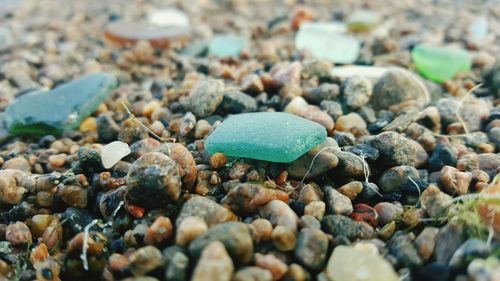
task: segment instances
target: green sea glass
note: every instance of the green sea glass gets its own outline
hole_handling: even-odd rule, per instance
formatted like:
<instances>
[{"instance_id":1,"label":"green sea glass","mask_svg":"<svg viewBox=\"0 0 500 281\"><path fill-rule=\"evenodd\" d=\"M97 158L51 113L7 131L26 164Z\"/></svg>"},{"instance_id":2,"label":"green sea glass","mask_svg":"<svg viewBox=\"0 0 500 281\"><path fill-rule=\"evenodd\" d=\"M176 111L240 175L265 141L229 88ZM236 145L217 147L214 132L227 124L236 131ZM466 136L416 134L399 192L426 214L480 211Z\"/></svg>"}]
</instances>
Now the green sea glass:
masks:
<instances>
[{"instance_id":1,"label":"green sea glass","mask_svg":"<svg viewBox=\"0 0 500 281\"><path fill-rule=\"evenodd\" d=\"M258 113L247 113L234 115L226 119L205 141L205 146L208 152L212 154L218 152L224 153L226 156L237 157L242 157L275 162L291 162L307 152L315 146L324 142L327 134L325 128L319 124L291 114L280 112L260 112Z\"/></svg>"},{"instance_id":2,"label":"green sea glass","mask_svg":"<svg viewBox=\"0 0 500 281\"><path fill-rule=\"evenodd\" d=\"M61 135L64 130L70 130L76 128L81 122L85 118L94 112L99 105L107 98L109 93L117 86L117 78L111 74L101 73L89 75L75 81L60 86L52 90L32 93L24 95L17 99L10 105L6 109L6 122L9 132L14 135L23 135L35 137L39 137L48 134Z\"/></svg>"},{"instance_id":3,"label":"green sea glass","mask_svg":"<svg viewBox=\"0 0 500 281\"><path fill-rule=\"evenodd\" d=\"M239 57L240 53L246 47L246 42L243 38L231 35L216 35L212 40L209 45L209 53L217 57Z\"/></svg>"},{"instance_id":4,"label":"green sea glass","mask_svg":"<svg viewBox=\"0 0 500 281\"><path fill-rule=\"evenodd\" d=\"M310 23L302 27L301 27L295 38L295 44L297 49L302 50L304 49L310 52L315 58L328 60L335 63L346 64L351 64L357 59L360 49L360 43L356 38L338 33L343 31L339 28L335 29L332 24L329 28L325 23Z\"/></svg>"},{"instance_id":5,"label":"green sea glass","mask_svg":"<svg viewBox=\"0 0 500 281\"><path fill-rule=\"evenodd\" d=\"M454 77L457 73L462 72L469 71L471 67L471 57L467 51L460 49L445 48L437 47L426 44L420 44L413 49L411 55L416 68L425 78L433 81L439 83L446 81Z\"/></svg>"}]
</instances>

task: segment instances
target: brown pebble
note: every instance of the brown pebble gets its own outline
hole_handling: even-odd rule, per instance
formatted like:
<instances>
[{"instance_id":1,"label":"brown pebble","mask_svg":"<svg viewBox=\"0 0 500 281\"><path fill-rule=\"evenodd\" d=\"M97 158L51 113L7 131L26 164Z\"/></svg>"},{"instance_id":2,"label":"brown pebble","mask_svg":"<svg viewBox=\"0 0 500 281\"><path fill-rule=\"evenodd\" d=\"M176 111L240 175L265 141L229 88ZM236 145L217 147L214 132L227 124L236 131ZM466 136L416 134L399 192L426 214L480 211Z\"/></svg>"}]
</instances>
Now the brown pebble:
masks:
<instances>
[{"instance_id":1,"label":"brown pebble","mask_svg":"<svg viewBox=\"0 0 500 281\"><path fill-rule=\"evenodd\" d=\"M176 238L176 243L181 246L185 246L198 237L206 232L208 228L207 224L202 219L197 217L192 216L184 218L177 229Z\"/></svg>"},{"instance_id":2,"label":"brown pebble","mask_svg":"<svg viewBox=\"0 0 500 281\"><path fill-rule=\"evenodd\" d=\"M29 223L28 224L34 237L36 238L40 237L47 228L53 219L53 215L41 214L36 214L38 215L34 215L31 219L31 222Z\"/></svg>"},{"instance_id":3,"label":"brown pebble","mask_svg":"<svg viewBox=\"0 0 500 281\"><path fill-rule=\"evenodd\" d=\"M15 157L4 162L1 169L6 170L10 169L14 170L18 170L29 173L31 172L31 165L30 165L28 160L22 157Z\"/></svg>"},{"instance_id":4,"label":"brown pebble","mask_svg":"<svg viewBox=\"0 0 500 281\"><path fill-rule=\"evenodd\" d=\"M151 117L153 113L161 107L160 103L156 100L149 101L151 102L146 103L142 109L142 115L149 118Z\"/></svg>"},{"instance_id":5,"label":"brown pebble","mask_svg":"<svg viewBox=\"0 0 500 281\"><path fill-rule=\"evenodd\" d=\"M273 280L278 280L282 278L288 270L288 266L283 262L271 254L264 255L256 252L255 257L255 262L256 266L266 269L270 271L273 277Z\"/></svg>"},{"instance_id":6,"label":"brown pebble","mask_svg":"<svg viewBox=\"0 0 500 281\"><path fill-rule=\"evenodd\" d=\"M471 181L472 177L470 173L465 172L461 172L457 169L453 167L449 166L444 166L441 171L439 180L445 191L452 195L463 195L467 193L469 189L469 185Z\"/></svg>"},{"instance_id":7,"label":"brown pebble","mask_svg":"<svg viewBox=\"0 0 500 281\"><path fill-rule=\"evenodd\" d=\"M28 190L23 187L19 186L15 178L5 171L0 171L0 202L6 204L13 205L21 203L23 196Z\"/></svg>"},{"instance_id":8,"label":"brown pebble","mask_svg":"<svg viewBox=\"0 0 500 281\"><path fill-rule=\"evenodd\" d=\"M234 271L234 267L233 262L226 249L222 243L218 241L213 241L205 247L197 264L193 271L193 275L191 281L217 280L224 281L230 281Z\"/></svg>"},{"instance_id":9,"label":"brown pebble","mask_svg":"<svg viewBox=\"0 0 500 281\"><path fill-rule=\"evenodd\" d=\"M272 238L273 229L272 225L270 221L266 219L264 219L260 218L255 220L250 223L254 226L255 232L254 234L259 238L258 240L262 241L266 241Z\"/></svg>"},{"instance_id":10,"label":"brown pebble","mask_svg":"<svg viewBox=\"0 0 500 281\"><path fill-rule=\"evenodd\" d=\"M363 190L363 186L362 182L358 181L354 181L350 182L341 186L341 187L337 189L337 191L346 196L352 201L356 198L359 193Z\"/></svg>"},{"instance_id":11,"label":"brown pebble","mask_svg":"<svg viewBox=\"0 0 500 281\"><path fill-rule=\"evenodd\" d=\"M215 169L219 169L223 167L227 164L228 160L228 158L222 153L217 152L210 157L210 166Z\"/></svg>"},{"instance_id":12,"label":"brown pebble","mask_svg":"<svg viewBox=\"0 0 500 281\"><path fill-rule=\"evenodd\" d=\"M310 21L314 19L314 14L312 9L305 7L299 7L294 13L292 17L291 25L292 29L297 30L299 29L300 25L304 22Z\"/></svg>"},{"instance_id":13,"label":"brown pebble","mask_svg":"<svg viewBox=\"0 0 500 281\"><path fill-rule=\"evenodd\" d=\"M86 132L95 132L97 131L97 127L96 118L94 117L87 117L87 118L83 120L79 127L79 131L83 133Z\"/></svg>"},{"instance_id":14,"label":"brown pebble","mask_svg":"<svg viewBox=\"0 0 500 281\"><path fill-rule=\"evenodd\" d=\"M44 243L40 243L40 244L32 249L30 255L30 262L34 265L37 263L42 262L49 257L48 249L46 245Z\"/></svg>"},{"instance_id":15,"label":"brown pebble","mask_svg":"<svg viewBox=\"0 0 500 281\"><path fill-rule=\"evenodd\" d=\"M260 184L244 183L240 183L229 191L225 197L221 201L222 204L227 205L234 213L243 214L253 213L260 206L262 206L273 200L279 200L287 202L289 198L287 193L277 189L267 188Z\"/></svg>"},{"instance_id":16,"label":"brown pebble","mask_svg":"<svg viewBox=\"0 0 500 281\"><path fill-rule=\"evenodd\" d=\"M314 201L305 206L304 215L310 215L314 217L320 221L323 217L325 213L326 208L326 204L322 201Z\"/></svg>"},{"instance_id":17,"label":"brown pebble","mask_svg":"<svg viewBox=\"0 0 500 281\"><path fill-rule=\"evenodd\" d=\"M273 226L280 225L284 226L296 232L299 219L296 213L292 210L288 204L280 200L274 200L259 208L259 212L261 216L269 220Z\"/></svg>"},{"instance_id":18,"label":"brown pebble","mask_svg":"<svg viewBox=\"0 0 500 281\"><path fill-rule=\"evenodd\" d=\"M272 236L272 240L274 245L280 250L286 252L286 251L290 251L294 249L297 241L297 237L295 232L292 230L286 227L279 225L273 229Z\"/></svg>"},{"instance_id":19,"label":"brown pebble","mask_svg":"<svg viewBox=\"0 0 500 281\"><path fill-rule=\"evenodd\" d=\"M133 252L129 257L130 264L129 268L134 276L142 276L158 267L161 263L161 257L162 259L161 253L156 247L152 246L146 246L141 248L140 248Z\"/></svg>"},{"instance_id":20,"label":"brown pebble","mask_svg":"<svg viewBox=\"0 0 500 281\"><path fill-rule=\"evenodd\" d=\"M64 166L67 156L67 155L63 153L61 154L53 155L49 156L48 160L50 165L53 167L58 168Z\"/></svg>"},{"instance_id":21,"label":"brown pebble","mask_svg":"<svg viewBox=\"0 0 500 281\"><path fill-rule=\"evenodd\" d=\"M59 275L61 270L61 266L59 262L56 260L52 258L47 258L43 262L35 263L34 267L36 271L36 280L43 281L60 281ZM45 277L50 277L49 279Z\"/></svg>"},{"instance_id":22,"label":"brown pebble","mask_svg":"<svg viewBox=\"0 0 500 281\"><path fill-rule=\"evenodd\" d=\"M31 232L29 228L25 223L21 222L15 222L17 223L10 224L7 226L6 233L6 240L10 242L11 244L15 246L19 245L23 245L32 243L32 236Z\"/></svg>"},{"instance_id":23,"label":"brown pebble","mask_svg":"<svg viewBox=\"0 0 500 281\"><path fill-rule=\"evenodd\" d=\"M300 190L298 200L306 205L310 203L315 201L319 201L323 200L324 195L321 189L317 184L313 183L309 183L302 188Z\"/></svg>"},{"instance_id":24,"label":"brown pebble","mask_svg":"<svg viewBox=\"0 0 500 281\"><path fill-rule=\"evenodd\" d=\"M201 119L203 120L200 120L196 123L194 135L196 139L203 139L211 133L212 129L211 125L205 120Z\"/></svg>"},{"instance_id":25,"label":"brown pebble","mask_svg":"<svg viewBox=\"0 0 500 281\"><path fill-rule=\"evenodd\" d=\"M171 237L173 233L173 227L171 222L168 217L159 216L154 222L148 229L144 237L144 243L150 245L161 245L167 241Z\"/></svg>"},{"instance_id":26,"label":"brown pebble","mask_svg":"<svg viewBox=\"0 0 500 281\"><path fill-rule=\"evenodd\" d=\"M437 236L439 231L439 228L431 227L425 227L424 229L417 237L414 241L414 243L419 254L422 258L424 260L428 260L431 256L434 250L435 245Z\"/></svg>"},{"instance_id":27,"label":"brown pebble","mask_svg":"<svg viewBox=\"0 0 500 281\"><path fill-rule=\"evenodd\" d=\"M191 190L194 185L196 181L198 171L196 168L196 163L192 155L188 149L183 145L179 143L168 144L169 150L169 154L170 158L176 162L180 166L179 173L182 179L182 188L184 189Z\"/></svg>"},{"instance_id":28,"label":"brown pebble","mask_svg":"<svg viewBox=\"0 0 500 281\"><path fill-rule=\"evenodd\" d=\"M63 229L59 218L53 218L50 223L49 225L45 230L42 235L42 239L43 243L45 243L49 249L51 249L62 243Z\"/></svg>"},{"instance_id":29,"label":"brown pebble","mask_svg":"<svg viewBox=\"0 0 500 281\"><path fill-rule=\"evenodd\" d=\"M108 261L110 268L114 271L122 271L127 268L130 264L129 259L125 256L120 254L114 253L109 257Z\"/></svg>"},{"instance_id":30,"label":"brown pebble","mask_svg":"<svg viewBox=\"0 0 500 281\"><path fill-rule=\"evenodd\" d=\"M101 255L105 248L106 237L103 234L98 232L91 231L86 235L88 235L87 244L86 243L87 249L87 254L92 255ZM68 243L68 251L73 252L78 252L82 251L84 244L85 236L85 232L80 232L71 239Z\"/></svg>"}]
</instances>

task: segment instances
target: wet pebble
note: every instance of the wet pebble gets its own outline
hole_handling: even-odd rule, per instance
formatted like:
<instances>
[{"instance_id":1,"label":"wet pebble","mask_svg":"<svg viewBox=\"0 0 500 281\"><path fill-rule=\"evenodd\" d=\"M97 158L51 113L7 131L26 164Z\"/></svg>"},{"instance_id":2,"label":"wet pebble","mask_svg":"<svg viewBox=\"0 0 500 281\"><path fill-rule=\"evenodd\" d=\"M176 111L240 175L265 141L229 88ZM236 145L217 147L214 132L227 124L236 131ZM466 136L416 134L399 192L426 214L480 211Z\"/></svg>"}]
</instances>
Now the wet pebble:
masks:
<instances>
[{"instance_id":1,"label":"wet pebble","mask_svg":"<svg viewBox=\"0 0 500 281\"><path fill-rule=\"evenodd\" d=\"M370 238L373 234L373 228L367 224L362 222L358 222L351 219L347 217L340 215L328 215L323 218L321 222L322 230L334 236L335 237L339 236L343 236L350 240L353 240L357 238L361 238L365 239Z\"/></svg>"},{"instance_id":2,"label":"wet pebble","mask_svg":"<svg viewBox=\"0 0 500 281\"><path fill-rule=\"evenodd\" d=\"M5 239L13 245L18 246L22 245L31 244L32 242L32 234L29 228L25 223L21 222L17 222L15 223L9 224L6 229L5 235Z\"/></svg>"},{"instance_id":3,"label":"wet pebble","mask_svg":"<svg viewBox=\"0 0 500 281\"><path fill-rule=\"evenodd\" d=\"M196 115L196 117L203 118L212 115L216 110L219 105L222 101L224 96L224 83L221 81L210 79L198 82L195 86L191 91L188 99L185 103L185 107Z\"/></svg>"},{"instance_id":4,"label":"wet pebble","mask_svg":"<svg viewBox=\"0 0 500 281\"><path fill-rule=\"evenodd\" d=\"M345 184L338 188L337 191L347 197L352 201L356 198L358 194L360 194L363 189L363 183L359 181L352 181L350 182Z\"/></svg>"},{"instance_id":5,"label":"wet pebble","mask_svg":"<svg viewBox=\"0 0 500 281\"><path fill-rule=\"evenodd\" d=\"M394 237L389 241L387 247L390 254L394 256L396 260L398 265L403 267L416 268L422 266L422 260L412 242L414 238L409 234L396 233Z\"/></svg>"},{"instance_id":6,"label":"wet pebble","mask_svg":"<svg viewBox=\"0 0 500 281\"><path fill-rule=\"evenodd\" d=\"M200 281L209 279L213 280L230 281L234 270L233 262L227 252L223 244L217 241L213 241L207 245L201 254L201 256L196 266L195 266L191 280L196 281Z\"/></svg>"},{"instance_id":7,"label":"wet pebble","mask_svg":"<svg viewBox=\"0 0 500 281\"><path fill-rule=\"evenodd\" d=\"M430 102L430 96L428 91L422 82L422 81L413 74L405 70L399 69L395 69L386 72L376 83L373 88L373 94L371 100L373 106L375 110L388 109L392 106L396 106L405 103L410 103L416 105L425 105Z\"/></svg>"},{"instance_id":8,"label":"wet pebble","mask_svg":"<svg viewBox=\"0 0 500 281\"><path fill-rule=\"evenodd\" d=\"M418 170L411 166L397 166L389 169L384 172L381 176L378 182L381 192L386 193L401 191L405 189L418 188L413 182L419 181L420 175Z\"/></svg>"},{"instance_id":9,"label":"wet pebble","mask_svg":"<svg viewBox=\"0 0 500 281\"><path fill-rule=\"evenodd\" d=\"M462 244L465 240L466 234L465 232L466 230L464 226L461 222L457 221L450 221L443 227L439 231L436 238L436 245L434 249L434 255L436 262L444 263L448 263L456 251Z\"/></svg>"},{"instance_id":10,"label":"wet pebble","mask_svg":"<svg viewBox=\"0 0 500 281\"><path fill-rule=\"evenodd\" d=\"M231 257L238 264L248 264L252 258L253 248L253 244L249 229L245 224L238 222L229 222L217 225L210 228L204 233L191 242L189 246L189 251L192 257L199 257L202 253L203 249L213 241L220 241L224 246Z\"/></svg>"},{"instance_id":11,"label":"wet pebble","mask_svg":"<svg viewBox=\"0 0 500 281\"><path fill-rule=\"evenodd\" d=\"M249 267L244 267L238 270L235 274L232 280L235 281L272 281L272 275L270 271L256 266L247 266Z\"/></svg>"},{"instance_id":12,"label":"wet pebble","mask_svg":"<svg viewBox=\"0 0 500 281\"><path fill-rule=\"evenodd\" d=\"M453 147L439 144L435 147L429 159L429 167L431 171L437 171L441 170L445 166L450 166L455 167L457 163L457 155L456 151Z\"/></svg>"},{"instance_id":13,"label":"wet pebble","mask_svg":"<svg viewBox=\"0 0 500 281\"><path fill-rule=\"evenodd\" d=\"M439 180L440 185L443 187L446 192L452 195L463 195L468 192L470 183L472 179L472 174L465 172L461 172L457 169L453 167L449 166L444 166L441 170Z\"/></svg>"},{"instance_id":14,"label":"wet pebble","mask_svg":"<svg viewBox=\"0 0 500 281\"><path fill-rule=\"evenodd\" d=\"M141 248L140 248L133 252L129 257L129 261L130 263L129 268L134 276L142 276L153 270L159 266L161 262L161 253L156 247L150 246L146 246Z\"/></svg>"},{"instance_id":15,"label":"wet pebble","mask_svg":"<svg viewBox=\"0 0 500 281\"><path fill-rule=\"evenodd\" d=\"M166 242L173 234L173 227L171 222L169 218L161 216L156 218L152 225L148 229L145 234L144 239L144 244L151 245L160 246Z\"/></svg>"},{"instance_id":16,"label":"wet pebble","mask_svg":"<svg viewBox=\"0 0 500 281\"><path fill-rule=\"evenodd\" d=\"M308 152L291 163L287 168L288 173L291 177L303 179L304 177L308 178L312 178L324 173L331 169L335 168L338 164L339 159L334 153L335 150L339 149L337 142L331 138L327 138L325 142L321 144L316 146ZM315 159L314 163L312 162L313 158Z\"/></svg>"},{"instance_id":17,"label":"wet pebble","mask_svg":"<svg viewBox=\"0 0 500 281\"><path fill-rule=\"evenodd\" d=\"M437 186L432 184L422 193L421 198L421 202L428 215L431 217L438 217L444 214L446 210L452 203L453 198L449 195L441 191Z\"/></svg>"},{"instance_id":18,"label":"wet pebble","mask_svg":"<svg viewBox=\"0 0 500 281\"><path fill-rule=\"evenodd\" d=\"M133 163L126 177L127 187L127 193L129 198L141 206L149 208L158 207L166 203L177 200L180 195L182 185L178 170L178 165L172 159L165 155L157 152L151 152L143 155Z\"/></svg>"},{"instance_id":19,"label":"wet pebble","mask_svg":"<svg viewBox=\"0 0 500 281\"><path fill-rule=\"evenodd\" d=\"M415 246L419 254L423 261L427 261L432 255L434 250L437 235L439 231L439 229L434 227L425 227L421 232L416 238L414 241Z\"/></svg>"},{"instance_id":20,"label":"wet pebble","mask_svg":"<svg viewBox=\"0 0 500 281\"><path fill-rule=\"evenodd\" d=\"M112 114L100 114L96 119L96 128L98 136L100 142L104 143L108 143L117 140L120 129L120 128L113 119L111 115Z\"/></svg>"},{"instance_id":21,"label":"wet pebble","mask_svg":"<svg viewBox=\"0 0 500 281\"><path fill-rule=\"evenodd\" d=\"M264 255L259 253L258 253L256 254L255 255L255 264L259 267L267 270L271 272L272 276L272 280L278 280L283 277L283 275L287 272L288 268L288 266L283 262L273 255L271 254Z\"/></svg>"},{"instance_id":22,"label":"wet pebble","mask_svg":"<svg viewBox=\"0 0 500 281\"><path fill-rule=\"evenodd\" d=\"M349 215L353 212L353 207L350 199L346 196L339 192L331 186L325 186L324 189L325 193L326 205L328 213L331 214Z\"/></svg>"},{"instance_id":23,"label":"wet pebble","mask_svg":"<svg viewBox=\"0 0 500 281\"><path fill-rule=\"evenodd\" d=\"M349 132L353 133L354 135L358 135L362 133L366 130L367 126L366 123L360 115L356 113L353 112L346 115L339 117L336 121L335 129L338 131L342 131Z\"/></svg>"},{"instance_id":24,"label":"wet pebble","mask_svg":"<svg viewBox=\"0 0 500 281\"><path fill-rule=\"evenodd\" d=\"M377 135L370 143L370 145L376 148L380 153L379 161L385 166L410 165L416 167L420 167L429 159L427 154L420 144L395 132L385 132Z\"/></svg>"},{"instance_id":25,"label":"wet pebble","mask_svg":"<svg viewBox=\"0 0 500 281\"><path fill-rule=\"evenodd\" d=\"M22 157L15 157L4 162L2 166L2 169L7 170L9 169L22 171L28 173L32 172L31 171L31 166L28 161L28 160Z\"/></svg>"},{"instance_id":26,"label":"wet pebble","mask_svg":"<svg viewBox=\"0 0 500 281\"><path fill-rule=\"evenodd\" d=\"M374 206L374 208L378 215L378 221L380 225L385 225L393 221L403 214L403 209L402 207L389 202L381 202Z\"/></svg>"},{"instance_id":27,"label":"wet pebble","mask_svg":"<svg viewBox=\"0 0 500 281\"><path fill-rule=\"evenodd\" d=\"M327 235L322 231L318 229L305 228L300 231L297 242L297 245L294 251L295 258L308 269L313 270L319 270L323 268L325 264L326 260L329 241Z\"/></svg>"},{"instance_id":28,"label":"wet pebble","mask_svg":"<svg viewBox=\"0 0 500 281\"><path fill-rule=\"evenodd\" d=\"M370 99L372 94L372 90L373 86L370 80L361 76L354 76L347 79L342 85L342 94L343 98L348 106L352 108L358 108L368 103Z\"/></svg>"},{"instance_id":29,"label":"wet pebble","mask_svg":"<svg viewBox=\"0 0 500 281\"><path fill-rule=\"evenodd\" d=\"M468 263L471 259L480 258L486 258L491 254L490 246L485 243L484 241L477 238L469 238L457 249L453 255L450 260L449 265L453 267L459 267L463 266Z\"/></svg>"},{"instance_id":30,"label":"wet pebble","mask_svg":"<svg viewBox=\"0 0 500 281\"><path fill-rule=\"evenodd\" d=\"M306 215L314 217L318 220L321 220L323 217L325 213L326 208L326 204L322 201L312 201L312 202L306 205L304 211L304 215Z\"/></svg>"},{"instance_id":31,"label":"wet pebble","mask_svg":"<svg viewBox=\"0 0 500 281\"><path fill-rule=\"evenodd\" d=\"M270 221L266 219L265 219L260 218L253 221L252 221L251 225L252 225L254 230L252 234L257 237L259 241L266 241L272 239L273 227Z\"/></svg>"},{"instance_id":32,"label":"wet pebble","mask_svg":"<svg viewBox=\"0 0 500 281\"><path fill-rule=\"evenodd\" d=\"M273 200L265 205L259 208L259 212L262 217L268 219L274 227L275 226L280 225L288 228L292 230L296 231L299 218L295 212L288 205L282 201L278 200Z\"/></svg>"},{"instance_id":33,"label":"wet pebble","mask_svg":"<svg viewBox=\"0 0 500 281\"><path fill-rule=\"evenodd\" d=\"M242 214L253 213L260 206L264 205L273 200L280 200L288 203L288 194L282 191L275 189L267 188L258 184L242 183L235 186L237 187L232 188L222 200L221 203L226 205L234 212L238 214Z\"/></svg>"},{"instance_id":34,"label":"wet pebble","mask_svg":"<svg viewBox=\"0 0 500 281\"><path fill-rule=\"evenodd\" d=\"M236 114L239 113L244 113L256 111L257 107L257 103L255 99L248 95L244 93L236 91L230 91L224 93L222 101L218 107L225 112Z\"/></svg>"},{"instance_id":35,"label":"wet pebble","mask_svg":"<svg viewBox=\"0 0 500 281\"><path fill-rule=\"evenodd\" d=\"M208 228L207 225L201 218L192 216L193 217L188 217L184 218L177 228L176 233L176 243L181 246L185 246L198 237L206 232Z\"/></svg>"},{"instance_id":36,"label":"wet pebble","mask_svg":"<svg viewBox=\"0 0 500 281\"><path fill-rule=\"evenodd\" d=\"M236 217L234 213L228 209L205 197L199 196L194 196L186 202L183 206L176 220L176 225L178 226L187 218L192 216L200 218L210 227L214 225L230 221L236 220Z\"/></svg>"},{"instance_id":37,"label":"wet pebble","mask_svg":"<svg viewBox=\"0 0 500 281\"><path fill-rule=\"evenodd\" d=\"M299 225L301 229L305 228L320 229L321 227L321 225L320 220L310 215L308 215L304 214L300 219L299 221Z\"/></svg>"},{"instance_id":38,"label":"wet pebble","mask_svg":"<svg viewBox=\"0 0 500 281\"><path fill-rule=\"evenodd\" d=\"M175 281L180 281L187 280L187 277L190 263L189 258L187 255L179 251L174 253L167 265L167 268L165 272L165 279Z\"/></svg>"}]
</instances>

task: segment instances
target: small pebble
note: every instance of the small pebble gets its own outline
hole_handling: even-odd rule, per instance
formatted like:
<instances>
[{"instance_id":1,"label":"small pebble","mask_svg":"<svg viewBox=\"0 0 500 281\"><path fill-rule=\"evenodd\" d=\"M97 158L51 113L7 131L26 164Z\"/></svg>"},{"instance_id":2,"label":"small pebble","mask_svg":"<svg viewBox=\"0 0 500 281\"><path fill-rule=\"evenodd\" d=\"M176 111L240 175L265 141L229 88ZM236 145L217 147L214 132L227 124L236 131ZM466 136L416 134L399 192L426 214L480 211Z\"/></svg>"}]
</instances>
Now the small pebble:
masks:
<instances>
[{"instance_id":1,"label":"small pebble","mask_svg":"<svg viewBox=\"0 0 500 281\"><path fill-rule=\"evenodd\" d=\"M288 266L280 260L274 256L275 255L269 254L265 255L257 253L256 255L255 253L255 264L259 267L267 270L271 272L272 276L272 280L277 280L281 279L288 269Z\"/></svg>"},{"instance_id":2,"label":"small pebble","mask_svg":"<svg viewBox=\"0 0 500 281\"><path fill-rule=\"evenodd\" d=\"M193 274L191 280L196 281L200 281L209 279L211 280L230 281L234 270L234 265L223 244L217 241L214 241L209 244L206 247L203 251L197 265L195 266Z\"/></svg>"},{"instance_id":3,"label":"small pebble","mask_svg":"<svg viewBox=\"0 0 500 281\"><path fill-rule=\"evenodd\" d=\"M208 228L206 223L201 219L197 217L186 217L180 224L177 229L176 234L176 243L181 246L185 246L207 231Z\"/></svg>"}]
</instances>

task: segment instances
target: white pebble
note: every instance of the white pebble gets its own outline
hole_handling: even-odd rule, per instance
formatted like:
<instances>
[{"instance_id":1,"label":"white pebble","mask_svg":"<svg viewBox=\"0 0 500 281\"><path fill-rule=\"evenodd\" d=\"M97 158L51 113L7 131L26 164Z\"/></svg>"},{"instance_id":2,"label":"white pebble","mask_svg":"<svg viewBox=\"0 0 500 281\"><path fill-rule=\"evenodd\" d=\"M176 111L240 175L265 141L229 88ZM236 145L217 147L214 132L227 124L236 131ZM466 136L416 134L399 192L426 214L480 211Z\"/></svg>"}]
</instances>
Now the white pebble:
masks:
<instances>
[{"instance_id":1,"label":"white pebble","mask_svg":"<svg viewBox=\"0 0 500 281\"><path fill-rule=\"evenodd\" d=\"M149 13L148 18L150 23L159 26L166 26L185 27L189 27L189 19L187 15L183 12L179 10L175 9L168 8L166 9L156 10Z\"/></svg>"},{"instance_id":2,"label":"white pebble","mask_svg":"<svg viewBox=\"0 0 500 281\"><path fill-rule=\"evenodd\" d=\"M115 141L113 142L108 144L101 148L101 157L104 168L108 169L112 167L117 163L123 158L131 153L131 150L128 144L120 141Z\"/></svg>"},{"instance_id":3,"label":"white pebble","mask_svg":"<svg viewBox=\"0 0 500 281\"><path fill-rule=\"evenodd\" d=\"M378 79L389 69L385 67L367 66L341 66L339 67L334 67L331 71L331 75L343 79L356 75L368 78L369 79Z\"/></svg>"}]
</instances>

